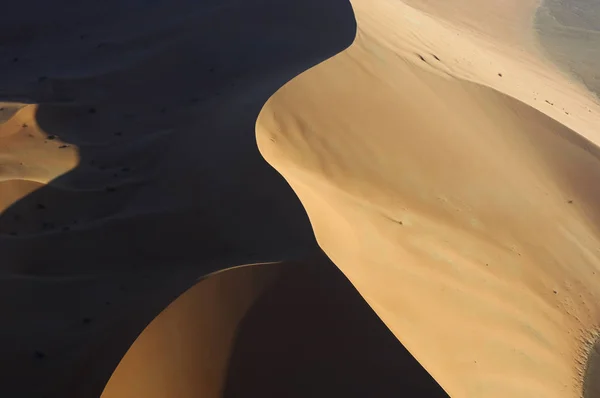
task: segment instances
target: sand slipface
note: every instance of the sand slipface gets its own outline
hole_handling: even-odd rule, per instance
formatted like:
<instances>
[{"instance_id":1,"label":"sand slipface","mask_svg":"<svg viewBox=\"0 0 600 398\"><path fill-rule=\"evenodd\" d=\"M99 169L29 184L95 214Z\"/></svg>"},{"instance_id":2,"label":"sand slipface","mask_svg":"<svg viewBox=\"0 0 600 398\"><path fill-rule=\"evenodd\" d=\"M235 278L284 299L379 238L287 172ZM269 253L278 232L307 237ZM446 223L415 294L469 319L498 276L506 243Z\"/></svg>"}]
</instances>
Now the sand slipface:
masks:
<instances>
[{"instance_id":1,"label":"sand slipface","mask_svg":"<svg viewBox=\"0 0 600 398\"><path fill-rule=\"evenodd\" d=\"M240 267L209 275L175 301L153 321L134 343L117 368L102 394L102 398L113 398L142 396L150 398L176 397L267 397L357 397L373 396L389 398L407 395L429 398L448 397L420 365L402 346L336 267L321 255L305 262L262 264Z\"/></svg>"},{"instance_id":2,"label":"sand slipface","mask_svg":"<svg viewBox=\"0 0 600 398\"><path fill-rule=\"evenodd\" d=\"M535 3L488 2L486 6L472 3L467 15L451 12L453 2L432 12L433 0L414 8L403 2L354 0L353 4L358 26L358 37L350 48L293 80L271 97L258 118L257 137L262 155L288 180L305 205L320 245L392 331L452 397L582 397L585 383L589 353L598 336L600 281L598 211L600 166L597 148L600 111L591 94L561 73L532 47L532 27L518 21L533 21ZM506 39L522 31L522 46ZM501 23L489 20L493 6L500 10L493 18L505 18ZM493 26L508 26L505 32L490 32Z\"/></svg>"}]
</instances>

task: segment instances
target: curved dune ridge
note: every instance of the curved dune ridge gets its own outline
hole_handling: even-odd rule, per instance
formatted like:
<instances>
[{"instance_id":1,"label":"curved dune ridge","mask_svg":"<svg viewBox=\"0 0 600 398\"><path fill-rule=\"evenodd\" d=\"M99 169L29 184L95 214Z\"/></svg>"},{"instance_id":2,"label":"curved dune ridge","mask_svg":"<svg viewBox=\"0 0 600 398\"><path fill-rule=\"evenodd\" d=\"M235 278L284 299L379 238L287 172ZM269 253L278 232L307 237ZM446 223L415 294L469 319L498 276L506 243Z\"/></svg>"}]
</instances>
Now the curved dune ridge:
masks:
<instances>
[{"instance_id":1,"label":"curved dune ridge","mask_svg":"<svg viewBox=\"0 0 600 398\"><path fill-rule=\"evenodd\" d=\"M381 397L415 396L431 398L447 396L420 365L402 346L369 307L343 275L329 261L314 259L306 262L262 264L230 269L207 277L175 301L156 318L137 339L118 366L102 394L102 398L137 397L159 398L166 397L329 397L333 396L356 397L374 396Z\"/></svg>"},{"instance_id":2,"label":"curved dune ridge","mask_svg":"<svg viewBox=\"0 0 600 398\"><path fill-rule=\"evenodd\" d=\"M353 0L358 27L357 39L348 50L303 74L280 89L264 107L257 122L258 142L262 154L290 183L303 202L321 246L393 332L452 397L582 397L585 382L588 357L599 331L599 256L598 213L600 166L597 147L599 108L592 95L566 79L530 47L530 26L516 26L509 17L505 21L511 33L523 29L523 46L506 45L499 34L493 36L446 13L446 20L401 2ZM533 18L535 4L505 2ZM487 22L481 12L479 26ZM492 2L500 9L507 4Z\"/></svg>"},{"instance_id":3,"label":"curved dune ridge","mask_svg":"<svg viewBox=\"0 0 600 398\"><path fill-rule=\"evenodd\" d=\"M445 396L421 365L451 397L594 397L600 394L598 379L600 213L598 203L600 107L591 93L544 58L532 26L538 1L404 0L257 1L133 0L101 3L33 0L0 15L0 236L0 342L0 397L249 396ZM322 257L319 245L344 276Z\"/></svg>"}]
</instances>

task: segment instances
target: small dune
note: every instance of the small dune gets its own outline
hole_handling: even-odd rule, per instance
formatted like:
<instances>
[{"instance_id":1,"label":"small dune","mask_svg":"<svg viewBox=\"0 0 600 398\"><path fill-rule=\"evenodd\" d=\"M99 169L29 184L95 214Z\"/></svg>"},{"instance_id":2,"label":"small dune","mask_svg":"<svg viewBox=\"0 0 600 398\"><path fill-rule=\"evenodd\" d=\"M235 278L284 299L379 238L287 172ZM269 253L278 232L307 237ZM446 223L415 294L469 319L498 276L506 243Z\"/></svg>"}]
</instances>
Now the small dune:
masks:
<instances>
[{"instance_id":1,"label":"small dune","mask_svg":"<svg viewBox=\"0 0 600 398\"><path fill-rule=\"evenodd\" d=\"M119 364L102 394L102 398L115 398L127 396L162 397L290 397L362 397L372 394L379 397L417 396L427 398L447 397L443 390L402 346L341 273L328 261L314 261L306 262L262 264L234 268L208 276L172 303L140 335Z\"/></svg>"}]
</instances>

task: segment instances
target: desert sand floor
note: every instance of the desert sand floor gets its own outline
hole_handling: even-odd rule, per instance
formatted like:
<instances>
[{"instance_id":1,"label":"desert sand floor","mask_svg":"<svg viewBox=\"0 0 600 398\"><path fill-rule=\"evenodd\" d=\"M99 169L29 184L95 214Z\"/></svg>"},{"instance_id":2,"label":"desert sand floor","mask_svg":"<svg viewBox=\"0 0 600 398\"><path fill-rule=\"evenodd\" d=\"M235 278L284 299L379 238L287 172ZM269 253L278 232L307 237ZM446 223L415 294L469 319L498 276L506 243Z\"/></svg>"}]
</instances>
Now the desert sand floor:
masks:
<instances>
[{"instance_id":1,"label":"desert sand floor","mask_svg":"<svg viewBox=\"0 0 600 398\"><path fill-rule=\"evenodd\" d=\"M593 383L598 364L590 359L600 326L600 239L598 133L600 109L592 94L546 59L533 29L537 1L408 0L252 1L174 1L42 2L17 3L0 16L0 99L0 307L3 317L0 333L0 397L94 397L115 397L164 392L185 384L189 392L241 397L240 389L281 395L282 387L301 394L303 384L272 363L283 350L292 350L285 367L332 391L372 389L371 397L402 390L408 397L442 393L382 327L349 286L328 277L319 245L396 337L451 397L596 397L600 390ZM247 372L257 362L282 379L267 386ZM191 375L175 371L188 362L208 384L191 384ZM288 320L293 328L273 334L274 316ZM241 268L205 276L237 265L284 261L280 264ZM157 387L128 385L126 380L152 380ZM255 311L260 319L246 330L245 321ZM309 348L292 345L298 331ZM323 358L323 368L310 369ZM316 332L311 323L326 325Z\"/></svg>"},{"instance_id":2,"label":"desert sand floor","mask_svg":"<svg viewBox=\"0 0 600 398\"><path fill-rule=\"evenodd\" d=\"M0 14L0 97L3 101L0 131L0 343L0 397L98 397L126 351L149 322L183 292L214 271L244 264L305 258L319 251L307 215L289 185L261 156L256 146L255 123L260 109L277 89L300 73L351 45L357 29L351 6L346 0L281 2L274 0L245 1L185 0L81 2L37 0L29 3L15 2Z\"/></svg>"}]
</instances>

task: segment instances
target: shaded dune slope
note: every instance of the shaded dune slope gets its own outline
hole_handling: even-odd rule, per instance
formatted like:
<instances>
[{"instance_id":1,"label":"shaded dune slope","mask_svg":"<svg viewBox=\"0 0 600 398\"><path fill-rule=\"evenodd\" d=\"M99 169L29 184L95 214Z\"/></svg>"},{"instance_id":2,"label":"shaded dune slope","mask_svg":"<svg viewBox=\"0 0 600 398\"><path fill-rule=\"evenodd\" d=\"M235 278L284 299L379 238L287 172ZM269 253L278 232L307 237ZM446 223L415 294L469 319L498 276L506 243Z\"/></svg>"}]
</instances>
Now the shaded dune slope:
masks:
<instances>
[{"instance_id":1,"label":"shaded dune slope","mask_svg":"<svg viewBox=\"0 0 600 398\"><path fill-rule=\"evenodd\" d=\"M1 186L0 245L0 310L3 316L0 338L0 395L14 397L98 397L114 369L140 331L178 295L208 273L240 264L296 258L319 251L304 210L286 182L262 159L256 147L254 128L257 114L270 95L295 75L346 48L355 37L355 19L346 0L321 1L177 1L112 1L101 5L86 1L73 5L71 1L15 3L13 12L0 14L3 44L0 50L0 97L5 103L0 131Z\"/></svg>"},{"instance_id":2,"label":"shaded dune slope","mask_svg":"<svg viewBox=\"0 0 600 398\"><path fill-rule=\"evenodd\" d=\"M307 262L244 266L208 276L175 301L152 322L134 343L115 371L101 398L140 397L156 398L171 397L295 397L388 397L417 396L427 398L447 397L443 391L402 346L369 307L339 270L327 260L315 258Z\"/></svg>"}]
</instances>

